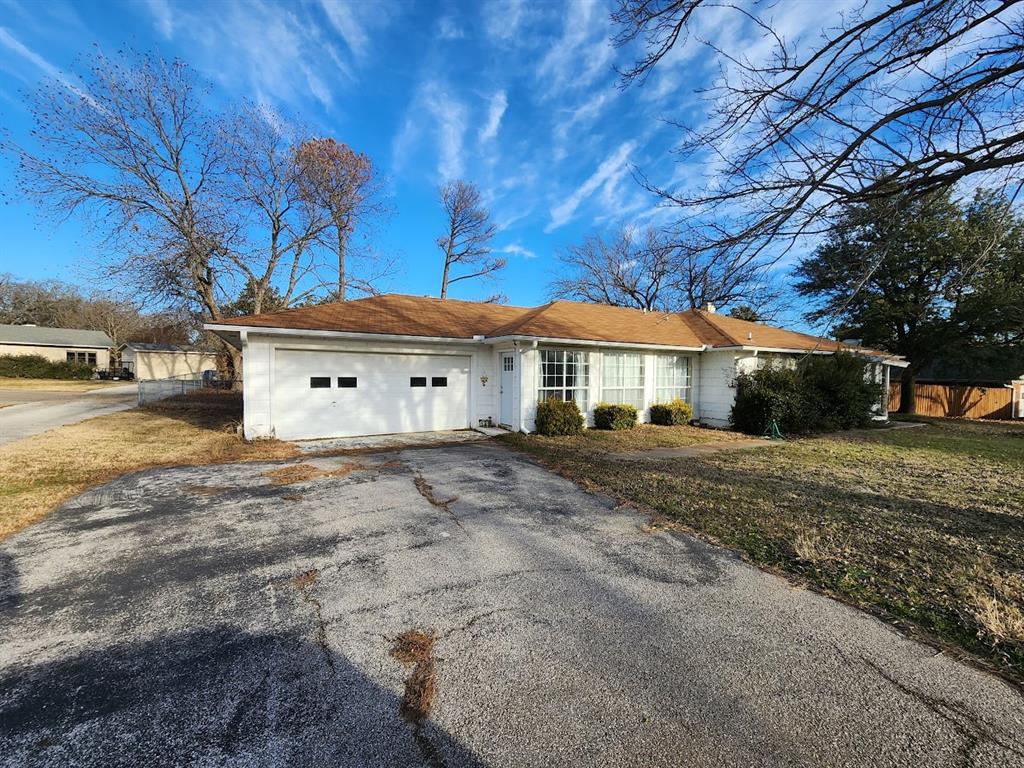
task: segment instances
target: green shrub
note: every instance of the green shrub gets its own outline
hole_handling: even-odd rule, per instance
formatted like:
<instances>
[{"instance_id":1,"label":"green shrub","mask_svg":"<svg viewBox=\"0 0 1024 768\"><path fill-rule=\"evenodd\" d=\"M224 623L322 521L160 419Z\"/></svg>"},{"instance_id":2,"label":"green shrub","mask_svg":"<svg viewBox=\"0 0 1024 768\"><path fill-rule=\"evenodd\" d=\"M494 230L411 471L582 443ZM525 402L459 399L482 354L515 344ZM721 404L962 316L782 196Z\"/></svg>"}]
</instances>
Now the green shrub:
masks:
<instances>
[{"instance_id":1,"label":"green shrub","mask_svg":"<svg viewBox=\"0 0 1024 768\"><path fill-rule=\"evenodd\" d=\"M653 424L669 426L686 424L690 422L693 416L693 410L690 404L680 399L675 399L667 403L658 403L650 405L650 420Z\"/></svg>"},{"instance_id":2,"label":"green shrub","mask_svg":"<svg viewBox=\"0 0 1024 768\"><path fill-rule=\"evenodd\" d=\"M594 419L595 427L602 429L617 430L632 429L637 425L637 410L633 405L600 403L594 408Z\"/></svg>"},{"instance_id":3,"label":"green shrub","mask_svg":"<svg viewBox=\"0 0 1024 768\"><path fill-rule=\"evenodd\" d=\"M881 387L866 378L866 361L848 353L839 353L828 356L809 356L800 366L801 379L805 398L817 418L816 429L824 431L842 430L867 426L871 421L874 407L879 403L881 396Z\"/></svg>"},{"instance_id":4,"label":"green shrub","mask_svg":"<svg viewBox=\"0 0 1024 768\"><path fill-rule=\"evenodd\" d=\"M808 355L794 368L770 365L751 373L738 376L736 380L736 396L730 418L733 428L751 434L764 434L774 419L783 434L802 434L863 426L870 422L873 408L880 398L880 388L865 377L867 361L848 354L840 354L825 356Z\"/></svg>"},{"instance_id":5,"label":"green shrub","mask_svg":"<svg viewBox=\"0 0 1024 768\"><path fill-rule=\"evenodd\" d=\"M578 407L574 401L553 400L546 400L538 403L535 421L536 431L543 435L552 436L577 435L581 433L584 427L584 419Z\"/></svg>"},{"instance_id":6,"label":"green shrub","mask_svg":"<svg viewBox=\"0 0 1024 768\"><path fill-rule=\"evenodd\" d=\"M51 361L40 355L0 355L0 377L22 378L59 379L91 379L94 374L93 368L85 364L56 361Z\"/></svg>"}]
</instances>

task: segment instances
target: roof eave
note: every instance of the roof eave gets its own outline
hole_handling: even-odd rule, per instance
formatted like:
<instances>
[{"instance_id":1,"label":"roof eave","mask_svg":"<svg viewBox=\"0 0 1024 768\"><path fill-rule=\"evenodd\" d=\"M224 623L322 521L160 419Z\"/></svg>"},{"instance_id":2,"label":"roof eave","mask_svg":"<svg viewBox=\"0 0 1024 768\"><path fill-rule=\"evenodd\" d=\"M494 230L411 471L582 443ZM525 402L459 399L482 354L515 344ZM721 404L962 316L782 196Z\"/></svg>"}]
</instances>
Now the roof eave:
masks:
<instances>
[{"instance_id":1,"label":"roof eave","mask_svg":"<svg viewBox=\"0 0 1024 768\"><path fill-rule=\"evenodd\" d=\"M204 328L226 339L225 334L245 333L255 335L346 339L412 342L478 344L484 342L484 337L460 337L424 336L401 334L386 334L367 332L339 331L316 329L301 329L255 326L247 326L235 324L205 323Z\"/></svg>"},{"instance_id":2,"label":"roof eave","mask_svg":"<svg viewBox=\"0 0 1024 768\"><path fill-rule=\"evenodd\" d=\"M699 352L706 350L708 345L695 346L658 344L628 341L616 341L561 337L547 337L517 334L492 337L486 337L485 341L489 344L497 344L524 341L551 344L587 345L603 347L617 347L655 349L680 351Z\"/></svg>"}]
</instances>

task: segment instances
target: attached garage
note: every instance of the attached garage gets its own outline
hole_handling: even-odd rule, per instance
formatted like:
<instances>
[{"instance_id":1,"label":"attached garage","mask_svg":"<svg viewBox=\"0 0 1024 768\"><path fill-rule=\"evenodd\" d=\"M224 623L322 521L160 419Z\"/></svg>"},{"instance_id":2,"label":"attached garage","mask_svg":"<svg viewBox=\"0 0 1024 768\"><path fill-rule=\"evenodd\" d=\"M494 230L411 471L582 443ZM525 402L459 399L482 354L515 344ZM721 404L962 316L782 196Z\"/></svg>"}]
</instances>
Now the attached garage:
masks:
<instances>
[{"instance_id":1,"label":"attached garage","mask_svg":"<svg viewBox=\"0 0 1024 768\"><path fill-rule=\"evenodd\" d=\"M288 349L279 347L274 350L271 416L273 434L280 439L290 440L463 429L470 427L469 383L471 360L469 356L438 354L395 354Z\"/></svg>"}]
</instances>

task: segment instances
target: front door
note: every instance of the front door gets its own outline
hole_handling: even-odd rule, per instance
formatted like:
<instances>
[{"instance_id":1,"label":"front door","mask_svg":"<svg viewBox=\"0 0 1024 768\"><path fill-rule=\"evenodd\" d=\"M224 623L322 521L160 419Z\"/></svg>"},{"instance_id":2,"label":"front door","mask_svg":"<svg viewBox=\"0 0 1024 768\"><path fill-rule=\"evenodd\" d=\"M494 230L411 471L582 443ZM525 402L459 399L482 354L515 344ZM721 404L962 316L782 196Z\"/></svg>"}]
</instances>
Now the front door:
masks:
<instances>
[{"instance_id":1,"label":"front door","mask_svg":"<svg viewBox=\"0 0 1024 768\"><path fill-rule=\"evenodd\" d=\"M500 423L510 428L513 424L513 407L515 360L515 354L511 352L505 352L500 354Z\"/></svg>"}]
</instances>

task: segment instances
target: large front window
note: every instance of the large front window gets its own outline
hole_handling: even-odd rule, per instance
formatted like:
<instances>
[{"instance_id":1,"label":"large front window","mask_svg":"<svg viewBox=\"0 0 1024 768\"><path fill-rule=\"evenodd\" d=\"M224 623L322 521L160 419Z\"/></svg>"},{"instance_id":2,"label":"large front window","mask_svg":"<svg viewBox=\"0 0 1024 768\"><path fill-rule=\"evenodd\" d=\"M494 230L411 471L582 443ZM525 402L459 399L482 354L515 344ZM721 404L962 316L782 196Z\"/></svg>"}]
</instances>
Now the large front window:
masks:
<instances>
[{"instance_id":1,"label":"large front window","mask_svg":"<svg viewBox=\"0 0 1024 768\"><path fill-rule=\"evenodd\" d=\"M584 352L559 350L540 350L540 373L538 395L538 401L555 400L574 400L582 412L586 413L588 406L588 388L589 382L588 353Z\"/></svg>"},{"instance_id":2,"label":"large front window","mask_svg":"<svg viewBox=\"0 0 1024 768\"><path fill-rule=\"evenodd\" d=\"M602 364L602 400L607 403L632 405L641 411L644 406L644 358L642 354L634 353L604 353Z\"/></svg>"},{"instance_id":3,"label":"large front window","mask_svg":"<svg viewBox=\"0 0 1024 768\"><path fill-rule=\"evenodd\" d=\"M665 403L678 399L690 402L690 391L691 387L689 357L681 355L658 355L657 363L656 402Z\"/></svg>"}]
</instances>

